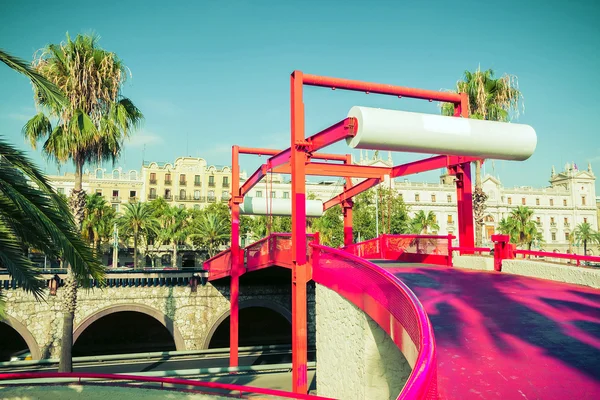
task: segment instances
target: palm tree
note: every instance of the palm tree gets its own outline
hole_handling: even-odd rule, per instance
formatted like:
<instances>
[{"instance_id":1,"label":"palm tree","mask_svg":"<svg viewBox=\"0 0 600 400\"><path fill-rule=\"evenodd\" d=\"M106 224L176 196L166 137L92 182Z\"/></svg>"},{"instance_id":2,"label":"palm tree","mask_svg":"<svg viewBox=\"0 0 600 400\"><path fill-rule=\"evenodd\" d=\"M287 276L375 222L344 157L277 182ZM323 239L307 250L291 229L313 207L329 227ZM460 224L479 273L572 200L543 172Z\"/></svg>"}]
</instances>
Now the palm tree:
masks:
<instances>
[{"instance_id":1,"label":"palm tree","mask_svg":"<svg viewBox=\"0 0 600 400\"><path fill-rule=\"evenodd\" d=\"M518 87L518 82L516 76L506 74L495 80L494 70L489 69L482 72L479 67L475 72L464 71L464 80L456 82L456 93L468 93L469 103L469 118L507 122L511 120L511 113L518 118L519 107L522 103L522 95ZM475 189L473 195L473 213L476 226L475 236L477 248L482 245L482 234L486 195L481 186L481 162L477 160L475 174ZM454 114L454 105L450 103L442 103L442 114L450 116Z\"/></svg>"},{"instance_id":2,"label":"palm tree","mask_svg":"<svg viewBox=\"0 0 600 400\"><path fill-rule=\"evenodd\" d=\"M173 247L172 267L177 268L177 258L178 256L177 251L179 243L184 241L187 237L189 222L187 212L184 208L180 208L173 206L174 207L167 208L164 213L162 219L162 226L158 236L159 240L163 243L170 243Z\"/></svg>"},{"instance_id":3,"label":"palm tree","mask_svg":"<svg viewBox=\"0 0 600 400\"><path fill-rule=\"evenodd\" d=\"M44 140L43 151L48 157L61 164L71 160L75 166L75 183L69 201L76 225L80 230L84 217L85 193L82 189L82 174L85 163L100 160L116 160L120 154L123 140L142 122L143 115L130 100L121 95L121 89L127 75L126 67L116 55L99 47L97 36L79 35L72 41L67 33L66 41L58 45L50 44L39 52L33 63L35 71L57 86L66 95L67 103L58 104L50 99L45 91L34 90L34 98L41 111L28 121L22 130L35 150L38 141ZM72 325L76 306L77 284L67 264L68 273L65 283L70 297L65 300L64 321L59 372L72 372ZM51 121L56 121L53 127Z\"/></svg>"},{"instance_id":4,"label":"palm tree","mask_svg":"<svg viewBox=\"0 0 600 400\"><path fill-rule=\"evenodd\" d=\"M124 237L133 237L134 245L134 269L137 269L138 257L138 243L141 236L146 236L150 233L156 234L160 229L157 219L153 215L153 208L147 203L138 202L138 203L125 204L125 212L118 220L118 226Z\"/></svg>"},{"instance_id":5,"label":"palm tree","mask_svg":"<svg viewBox=\"0 0 600 400\"><path fill-rule=\"evenodd\" d=\"M229 242L230 239L231 229L230 223L216 212L204 212L200 218L195 221L194 229L194 233L190 234L189 238L198 242L206 248L210 257L214 256L218 251L219 247Z\"/></svg>"},{"instance_id":6,"label":"palm tree","mask_svg":"<svg viewBox=\"0 0 600 400\"><path fill-rule=\"evenodd\" d=\"M420 234L427 234L430 227L434 231L439 230L439 225L437 224L437 220L435 215L431 210L426 214L423 210L419 210L415 215L412 220L411 224L415 233Z\"/></svg>"},{"instance_id":7,"label":"palm tree","mask_svg":"<svg viewBox=\"0 0 600 400\"><path fill-rule=\"evenodd\" d=\"M583 222L578 225L573 232L576 240L583 243L584 249L584 255L587 255L587 244L589 243L593 244L596 243L600 243L600 234L592 229L592 227L588 222Z\"/></svg>"},{"instance_id":8,"label":"palm tree","mask_svg":"<svg viewBox=\"0 0 600 400\"><path fill-rule=\"evenodd\" d=\"M82 231L83 237L89 241L97 251L99 251L100 243L109 236L112 230L115 213L113 208L109 206L104 198L98 194L95 194L86 196L86 203L84 211L84 219L82 225Z\"/></svg>"},{"instance_id":9,"label":"palm tree","mask_svg":"<svg viewBox=\"0 0 600 400\"><path fill-rule=\"evenodd\" d=\"M98 280L101 285L104 278L104 270L92 251L81 238L66 203L51 187L45 177L24 154L0 138L0 268L6 268L11 277L16 280L18 284L37 298L42 296L45 283L39 276L39 271L27 256L27 248L35 248L52 257L58 257L70 265L77 280L84 286L89 286L90 278ZM5 307L0 303L0 315Z\"/></svg>"},{"instance_id":10,"label":"palm tree","mask_svg":"<svg viewBox=\"0 0 600 400\"><path fill-rule=\"evenodd\" d=\"M507 219L501 219L499 226L499 231L504 234L508 234L511 238L510 242L522 246L527 244L529 251L534 243L540 243L543 241L543 237L536 222L531 219L534 213L534 211L525 206L520 206L513 210Z\"/></svg>"}]
</instances>

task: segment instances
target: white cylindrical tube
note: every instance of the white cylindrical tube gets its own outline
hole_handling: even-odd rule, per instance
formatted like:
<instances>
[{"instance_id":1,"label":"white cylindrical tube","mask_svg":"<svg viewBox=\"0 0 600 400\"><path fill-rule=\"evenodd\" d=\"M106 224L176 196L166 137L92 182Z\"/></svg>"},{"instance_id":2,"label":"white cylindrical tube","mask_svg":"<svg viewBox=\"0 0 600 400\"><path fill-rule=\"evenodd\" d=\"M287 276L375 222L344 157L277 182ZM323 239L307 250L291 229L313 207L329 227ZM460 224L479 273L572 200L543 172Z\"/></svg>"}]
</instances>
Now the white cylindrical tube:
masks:
<instances>
[{"instance_id":1,"label":"white cylindrical tube","mask_svg":"<svg viewBox=\"0 0 600 400\"><path fill-rule=\"evenodd\" d=\"M262 215L285 216L291 216L292 204L290 199L264 198L250 197L246 196L243 203L240 204L240 213L246 215ZM319 200L306 200L306 217L319 217L323 215L323 203Z\"/></svg>"},{"instance_id":2,"label":"white cylindrical tube","mask_svg":"<svg viewBox=\"0 0 600 400\"><path fill-rule=\"evenodd\" d=\"M346 140L351 148L436 154L469 156L493 159L522 161L527 159L534 153L537 143L537 137L534 129L530 125L499 122L410 112L354 106L347 115L358 119L358 130L355 136Z\"/></svg>"}]
</instances>

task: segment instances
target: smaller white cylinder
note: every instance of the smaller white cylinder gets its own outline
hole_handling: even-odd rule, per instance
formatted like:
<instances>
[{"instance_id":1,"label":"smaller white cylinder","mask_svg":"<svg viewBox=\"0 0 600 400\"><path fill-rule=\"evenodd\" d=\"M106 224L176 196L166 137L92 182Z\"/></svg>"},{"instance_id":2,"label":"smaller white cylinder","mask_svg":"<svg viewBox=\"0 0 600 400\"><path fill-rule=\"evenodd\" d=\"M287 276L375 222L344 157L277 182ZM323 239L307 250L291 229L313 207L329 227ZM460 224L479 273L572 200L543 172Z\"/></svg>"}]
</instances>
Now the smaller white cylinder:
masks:
<instances>
[{"instance_id":1,"label":"smaller white cylinder","mask_svg":"<svg viewBox=\"0 0 600 400\"><path fill-rule=\"evenodd\" d=\"M285 216L291 216L292 204L291 199L263 198L250 197L246 196L243 203L240 204L240 213L244 215L262 215ZM306 200L306 217L319 217L323 215L323 203L319 200Z\"/></svg>"},{"instance_id":2,"label":"smaller white cylinder","mask_svg":"<svg viewBox=\"0 0 600 400\"><path fill-rule=\"evenodd\" d=\"M348 116L358 119L358 130L355 136L347 139L348 145L353 148L410 152L430 154L459 155L493 159L522 161L527 159L534 153L537 143L536 131L529 125L482 120L382 109L354 106L349 112Z\"/></svg>"}]
</instances>

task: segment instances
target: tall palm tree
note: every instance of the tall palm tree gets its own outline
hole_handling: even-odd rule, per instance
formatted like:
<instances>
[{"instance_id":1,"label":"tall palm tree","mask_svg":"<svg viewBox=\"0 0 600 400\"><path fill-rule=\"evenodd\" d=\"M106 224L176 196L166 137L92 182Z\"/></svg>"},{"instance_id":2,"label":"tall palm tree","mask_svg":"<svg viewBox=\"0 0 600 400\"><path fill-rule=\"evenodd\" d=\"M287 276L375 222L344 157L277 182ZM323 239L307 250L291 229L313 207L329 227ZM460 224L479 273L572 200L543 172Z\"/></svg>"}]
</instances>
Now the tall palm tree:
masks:
<instances>
[{"instance_id":1,"label":"tall palm tree","mask_svg":"<svg viewBox=\"0 0 600 400\"><path fill-rule=\"evenodd\" d=\"M88 286L91 278L102 282L104 278L104 270L91 249L82 241L66 203L51 187L45 177L23 153L0 138L0 268L6 268L11 277L17 281L21 287L30 292L38 299L43 295L44 281L39 278L39 271L27 256L27 248L35 248L52 257L60 258L65 262L69 263L76 278L82 285ZM0 301L0 315L5 308Z\"/></svg>"},{"instance_id":2,"label":"tall palm tree","mask_svg":"<svg viewBox=\"0 0 600 400\"><path fill-rule=\"evenodd\" d=\"M532 220L534 212L533 210L525 206L520 206L515 209L513 209L507 219L500 220L499 231L504 234L508 234L511 238L510 242L522 246L527 245L529 250L535 242L540 243L543 241L543 237L536 222Z\"/></svg>"},{"instance_id":3,"label":"tall palm tree","mask_svg":"<svg viewBox=\"0 0 600 400\"><path fill-rule=\"evenodd\" d=\"M475 72L464 71L464 80L458 81L456 85L456 93L468 93L469 103L469 118L508 122L514 117L518 117L520 105L522 104L522 95L518 87L518 82L516 76L506 74L496 79L494 71L490 69L482 72L479 67ZM476 228L475 232L476 246L481 247L482 241L483 219L487 197L481 186L481 162L477 160L475 174L475 189L473 195L473 211ZM450 103L442 103L442 115L454 115L454 105Z\"/></svg>"},{"instance_id":4,"label":"tall palm tree","mask_svg":"<svg viewBox=\"0 0 600 400\"><path fill-rule=\"evenodd\" d=\"M194 233L190 234L189 238L195 241L197 241L207 249L210 258L218 252L219 247L229 242L230 239L231 227L229 222L216 212L205 212L200 218L195 221Z\"/></svg>"},{"instance_id":5,"label":"tall palm tree","mask_svg":"<svg viewBox=\"0 0 600 400\"><path fill-rule=\"evenodd\" d=\"M178 255L177 251L179 243L183 242L187 237L189 224L187 211L183 208L179 208L175 206L166 209L162 217L162 226L160 232L158 233L158 237L161 242L171 244L173 247L172 268L177 268L177 259Z\"/></svg>"},{"instance_id":6,"label":"tall palm tree","mask_svg":"<svg viewBox=\"0 0 600 400\"><path fill-rule=\"evenodd\" d=\"M118 220L119 231L122 232L124 237L133 237L134 245L134 269L137 269L138 257L138 243L141 236L146 236L150 233L156 234L160 229L159 223L153 214L153 208L147 203L138 202L136 203L126 204L124 213Z\"/></svg>"},{"instance_id":7,"label":"tall palm tree","mask_svg":"<svg viewBox=\"0 0 600 400\"><path fill-rule=\"evenodd\" d=\"M423 210L419 210L415 215L412 220L412 225L415 233L420 234L427 234L429 229L435 231L439 230L439 226L435 215L431 210L427 214Z\"/></svg>"},{"instance_id":8,"label":"tall palm tree","mask_svg":"<svg viewBox=\"0 0 600 400\"><path fill-rule=\"evenodd\" d=\"M592 227L588 222L583 222L578 225L573 232L576 240L583 243L584 249L584 255L587 255L587 245L588 243L592 244L596 243L600 243L600 234L592 229Z\"/></svg>"},{"instance_id":9,"label":"tall palm tree","mask_svg":"<svg viewBox=\"0 0 600 400\"><path fill-rule=\"evenodd\" d=\"M127 75L126 67L116 55L98 47L98 37L89 35L79 35L73 40L67 35L66 41L58 45L50 44L39 52L33 63L35 71L57 86L67 97L66 104L57 104L48 97L46 92L35 89L34 98L40 110L23 128L23 132L35 150L38 141L44 140L43 152L58 163L64 163L71 159L75 166L75 183L69 201L76 225L80 230L84 217L85 193L82 189L82 174L85 163L100 160L116 160L120 154L123 140L142 122L143 115L130 100L121 95L121 89ZM77 284L67 264L68 272L65 282L69 296L65 298L64 319L59 372L72 372L72 341L73 322L77 296Z\"/></svg>"},{"instance_id":10,"label":"tall palm tree","mask_svg":"<svg viewBox=\"0 0 600 400\"><path fill-rule=\"evenodd\" d=\"M98 194L95 194L86 196L86 203L84 211L84 219L82 225L82 231L83 237L89 241L97 251L99 251L100 243L109 235L112 230L115 213L113 208L109 206L104 198Z\"/></svg>"}]
</instances>

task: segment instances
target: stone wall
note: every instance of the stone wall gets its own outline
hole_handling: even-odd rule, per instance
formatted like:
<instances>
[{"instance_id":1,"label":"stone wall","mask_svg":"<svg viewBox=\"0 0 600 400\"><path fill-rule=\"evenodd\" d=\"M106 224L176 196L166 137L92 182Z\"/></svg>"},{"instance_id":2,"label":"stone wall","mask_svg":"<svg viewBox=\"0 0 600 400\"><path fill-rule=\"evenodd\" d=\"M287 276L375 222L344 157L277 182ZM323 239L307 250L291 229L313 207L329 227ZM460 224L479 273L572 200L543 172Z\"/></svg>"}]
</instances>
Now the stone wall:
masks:
<instances>
[{"instance_id":1,"label":"stone wall","mask_svg":"<svg viewBox=\"0 0 600 400\"><path fill-rule=\"evenodd\" d=\"M348 400L355 399L396 399L411 372L408 362L386 333L368 315L333 291L321 285L316 285L316 335L317 357L317 387L318 395Z\"/></svg>"},{"instance_id":2,"label":"stone wall","mask_svg":"<svg viewBox=\"0 0 600 400\"><path fill-rule=\"evenodd\" d=\"M454 252L452 259L454 267L468 269L488 271L494 271L494 260L493 256L464 255L458 255L458 252Z\"/></svg>"},{"instance_id":3,"label":"stone wall","mask_svg":"<svg viewBox=\"0 0 600 400\"><path fill-rule=\"evenodd\" d=\"M503 260L502 265L502 272L544 279L589 286L595 288L600 288L600 269L597 269L557 264L540 261L517 259L511 260Z\"/></svg>"},{"instance_id":4,"label":"stone wall","mask_svg":"<svg viewBox=\"0 0 600 400\"><path fill-rule=\"evenodd\" d=\"M174 336L177 350L199 350L207 347L212 333L216 328L229 314L229 285L199 285L194 294L188 286L158 287L117 287L88 290L79 289L78 304L74 324L74 340L88 326L98 319L113 312L126 311L136 311L150 315L160 321ZM45 301L37 301L30 295L21 290L8 290L3 292L7 298L7 314L10 318L8 323L19 331L23 337L30 332L42 358L56 358L60 353L60 342L63 321L61 289L56 296L49 296L46 291ZM291 313L291 304L290 285L266 286L254 285L241 288L239 300L241 309L247 306L257 306L270 308L290 319ZM314 345L315 336L314 309L314 288L309 287L308 322L309 344Z\"/></svg>"}]
</instances>

